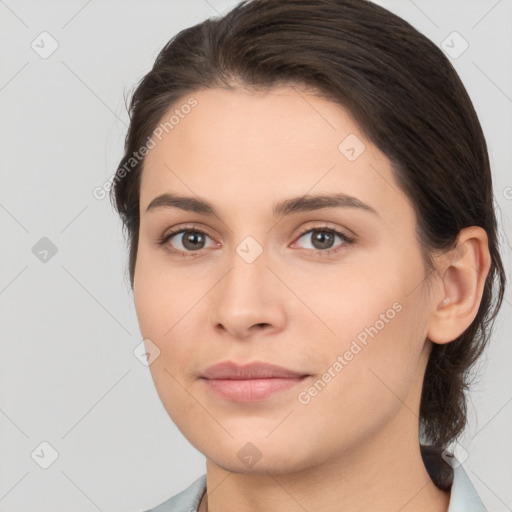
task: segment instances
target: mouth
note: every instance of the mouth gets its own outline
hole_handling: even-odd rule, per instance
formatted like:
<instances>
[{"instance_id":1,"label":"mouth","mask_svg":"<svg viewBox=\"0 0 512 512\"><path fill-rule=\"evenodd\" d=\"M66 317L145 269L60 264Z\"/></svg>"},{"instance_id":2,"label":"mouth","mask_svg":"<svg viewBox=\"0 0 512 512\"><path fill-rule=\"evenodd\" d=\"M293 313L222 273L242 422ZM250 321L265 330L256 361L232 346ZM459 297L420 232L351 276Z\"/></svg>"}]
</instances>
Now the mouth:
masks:
<instances>
[{"instance_id":1,"label":"mouth","mask_svg":"<svg viewBox=\"0 0 512 512\"><path fill-rule=\"evenodd\" d=\"M277 393L288 390L302 382L302 381L310 375L268 363L256 362L241 366L230 361L226 361L207 368L200 376L210 392L224 399L239 402L252 402L266 399Z\"/></svg>"}]
</instances>

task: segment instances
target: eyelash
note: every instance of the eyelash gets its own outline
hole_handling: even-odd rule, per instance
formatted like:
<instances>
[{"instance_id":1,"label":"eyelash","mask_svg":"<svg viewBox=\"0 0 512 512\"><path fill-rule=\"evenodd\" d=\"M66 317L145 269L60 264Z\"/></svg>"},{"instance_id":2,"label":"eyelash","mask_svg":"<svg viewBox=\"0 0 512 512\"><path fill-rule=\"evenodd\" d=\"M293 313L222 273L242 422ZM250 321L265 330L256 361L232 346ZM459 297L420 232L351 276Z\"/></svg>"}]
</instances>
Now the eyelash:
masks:
<instances>
[{"instance_id":1,"label":"eyelash","mask_svg":"<svg viewBox=\"0 0 512 512\"><path fill-rule=\"evenodd\" d=\"M343 242L344 243L333 249L319 250L308 250L311 254L325 256L340 251L344 246L353 244L355 239L333 228L324 225L307 228L301 231L297 238L297 240L301 238L307 233L317 231L330 233L336 235L338 235ZM198 233L212 238L209 234L202 230L193 226L186 226L171 232L159 238L156 242L156 245L163 246L174 236L181 233L189 232ZM183 257L198 257L201 253L201 249L194 251L189 251L185 252L168 246L165 249L171 253Z\"/></svg>"}]
</instances>

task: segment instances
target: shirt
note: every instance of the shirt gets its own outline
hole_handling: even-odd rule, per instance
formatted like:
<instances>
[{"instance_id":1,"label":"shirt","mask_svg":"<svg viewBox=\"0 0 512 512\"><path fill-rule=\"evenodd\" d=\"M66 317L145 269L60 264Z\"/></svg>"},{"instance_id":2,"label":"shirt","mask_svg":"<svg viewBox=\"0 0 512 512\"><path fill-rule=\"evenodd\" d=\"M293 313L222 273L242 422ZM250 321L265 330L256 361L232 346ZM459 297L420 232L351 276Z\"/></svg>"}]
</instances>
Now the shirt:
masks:
<instances>
[{"instance_id":1,"label":"shirt","mask_svg":"<svg viewBox=\"0 0 512 512\"><path fill-rule=\"evenodd\" d=\"M437 485L451 490L448 512L488 512L462 465L455 459L452 470L450 465L442 462L439 458L427 458L422 451L423 458L427 471ZM184 490L169 499L156 507L144 512L197 512L201 500L206 489L206 474L203 474Z\"/></svg>"}]
</instances>

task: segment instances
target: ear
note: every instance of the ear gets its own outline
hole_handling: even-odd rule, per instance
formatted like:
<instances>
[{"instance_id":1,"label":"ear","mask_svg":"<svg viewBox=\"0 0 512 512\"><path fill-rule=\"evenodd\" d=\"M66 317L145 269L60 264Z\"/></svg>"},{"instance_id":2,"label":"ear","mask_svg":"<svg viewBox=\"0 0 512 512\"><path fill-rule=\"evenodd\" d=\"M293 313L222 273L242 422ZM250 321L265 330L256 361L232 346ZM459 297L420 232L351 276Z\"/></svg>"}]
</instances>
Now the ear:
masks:
<instances>
[{"instance_id":1,"label":"ear","mask_svg":"<svg viewBox=\"0 0 512 512\"><path fill-rule=\"evenodd\" d=\"M477 314L481 300L485 283L491 263L486 230L476 226L471 226L461 230L458 237L456 247L448 253L444 253L438 266L438 270L441 280L431 297L431 313L429 320L427 335L432 342L442 344L452 341L461 335L470 325Z\"/></svg>"}]
</instances>

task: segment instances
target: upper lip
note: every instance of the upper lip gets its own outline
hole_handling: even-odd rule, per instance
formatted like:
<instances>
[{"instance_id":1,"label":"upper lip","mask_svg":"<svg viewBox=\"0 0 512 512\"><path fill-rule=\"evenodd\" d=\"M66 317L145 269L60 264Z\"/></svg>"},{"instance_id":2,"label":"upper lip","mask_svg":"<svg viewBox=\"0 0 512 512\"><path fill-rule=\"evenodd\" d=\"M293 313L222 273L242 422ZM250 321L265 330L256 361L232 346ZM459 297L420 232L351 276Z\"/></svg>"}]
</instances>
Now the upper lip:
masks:
<instances>
[{"instance_id":1,"label":"upper lip","mask_svg":"<svg viewBox=\"0 0 512 512\"><path fill-rule=\"evenodd\" d=\"M305 376L306 374L288 369L277 365L263 362L253 362L242 366L230 361L225 361L209 367L201 373L201 377L208 379L238 379L242 380L268 378L296 378Z\"/></svg>"}]
</instances>

